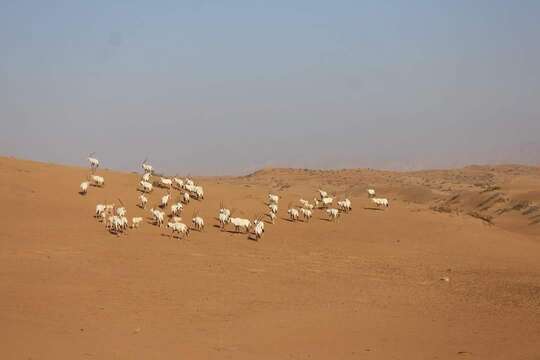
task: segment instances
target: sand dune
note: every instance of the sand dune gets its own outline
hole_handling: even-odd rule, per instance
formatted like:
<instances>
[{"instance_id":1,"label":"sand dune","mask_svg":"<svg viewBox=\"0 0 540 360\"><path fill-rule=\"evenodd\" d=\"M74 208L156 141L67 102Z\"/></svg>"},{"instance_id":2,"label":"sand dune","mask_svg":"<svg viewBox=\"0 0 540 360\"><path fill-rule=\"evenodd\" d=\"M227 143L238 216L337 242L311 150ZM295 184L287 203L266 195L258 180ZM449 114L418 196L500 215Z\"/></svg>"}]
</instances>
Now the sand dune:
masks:
<instances>
[{"instance_id":1,"label":"sand dune","mask_svg":"<svg viewBox=\"0 0 540 360\"><path fill-rule=\"evenodd\" d=\"M401 173L366 169L333 171L265 169L243 177L195 178L206 187L205 201L192 201L182 216L188 220L196 209L208 221L205 232L193 232L188 239L169 239L168 233L149 223L148 212L136 207L138 175L100 169L107 182L105 188L91 188L86 196L78 195L78 186L89 170L0 157L0 196L1 200L0 258L0 353L2 359L459 359L536 359L540 350L540 168L520 166L473 166L460 169ZM266 194L271 191L282 197L278 223L268 226L264 237L256 242L244 235L217 229L215 217L221 201L241 215L252 218L265 208ZM285 221L287 204L302 197L312 199L320 187L339 197L350 196L354 210L333 224L318 210L311 223ZM97 202L117 202L120 198L126 205L129 216L145 216L142 227L120 236L111 235L92 217ZM390 209L374 209L365 191L368 186L391 200ZM154 206L166 190L157 188L149 197Z\"/></svg>"}]
</instances>

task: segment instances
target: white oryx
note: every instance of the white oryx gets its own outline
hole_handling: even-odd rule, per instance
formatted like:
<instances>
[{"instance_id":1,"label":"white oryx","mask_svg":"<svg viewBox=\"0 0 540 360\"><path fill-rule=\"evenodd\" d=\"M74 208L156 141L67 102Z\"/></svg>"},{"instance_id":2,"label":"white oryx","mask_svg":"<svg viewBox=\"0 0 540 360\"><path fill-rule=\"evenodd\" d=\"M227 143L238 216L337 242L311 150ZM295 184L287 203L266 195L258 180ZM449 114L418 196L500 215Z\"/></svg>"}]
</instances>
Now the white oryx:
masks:
<instances>
[{"instance_id":1,"label":"white oryx","mask_svg":"<svg viewBox=\"0 0 540 360\"><path fill-rule=\"evenodd\" d=\"M326 210L326 211L329 217L329 220L336 220L340 214L338 209L332 208L330 208Z\"/></svg>"},{"instance_id":2,"label":"white oryx","mask_svg":"<svg viewBox=\"0 0 540 360\"><path fill-rule=\"evenodd\" d=\"M93 153L89 155L88 160L90 164L92 170L94 170L98 168L99 166L99 161L98 159L93 157L93 154L95 153Z\"/></svg>"},{"instance_id":3,"label":"white oryx","mask_svg":"<svg viewBox=\"0 0 540 360\"><path fill-rule=\"evenodd\" d=\"M300 210L303 216L304 220L309 222L309 221L312 217L313 214L311 210L303 208L300 209Z\"/></svg>"},{"instance_id":4,"label":"white oryx","mask_svg":"<svg viewBox=\"0 0 540 360\"><path fill-rule=\"evenodd\" d=\"M143 209L145 209L147 202L148 204L148 200L142 193L140 196L139 194L140 206Z\"/></svg>"},{"instance_id":5,"label":"white oryx","mask_svg":"<svg viewBox=\"0 0 540 360\"><path fill-rule=\"evenodd\" d=\"M226 224L228 224L230 221L230 215L227 214L220 211L220 212L218 215L218 219L220 224L220 228L223 230Z\"/></svg>"},{"instance_id":6,"label":"white oryx","mask_svg":"<svg viewBox=\"0 0 540 360\"><path fill-rule=\"evenodd\" d=\"M165 208L167 205L171 195L170 193L166 194L167 195L162 196L161 201L159 206L162 208Z\"/></svg>"},{"instance_id":7,"label":"white oryx","mask_svg":"<svg viewBox=\"0 0 540 360\"><path fill-rule=\"evenodd\" d=\"M202 186L195 186L193 192L197 200L201 200L204 199L204 190Z\"/></svg>"},{"instance_id":8,"label":"white oryx","mask_svg":"<svg viewBox=\"0 0 540 360\"><path fill-rule=\"evenodd\" d=\"M262 236L264 232L264 223L261 219L260 217L256 219L255 219L253 223L254 223L254 231L256 239L260 239Z\"/></svg>"},{"instance_id":9,"label":"white oryx","mask_svg":"<svg viewBox=\"0 0 540 360\"><path fill-rule=\"evenodd\" d=\"M168 178L166 178L160 177L160 186L163 187L170 189L172 186L172 180Z\"/></svg>"},{"instance_id":10,"label":"white oryx","mask_svg":"<svg viewBox=\"0 0 540 360\"><path fill-rule=\"evenodd\" d=\"M105 225L106 227L109 231L118 235L122 232L127 231L128 225L128 220L126 217L122 216L112 215L113 216L109 216L108 220Z\"/></svg>"},{"instance_id":11,"label":"white oryx","mask_svg":"<svg viewBox=\"0 0 540 360\"><path fill-rule=\"evenodd\" d=\"M148 193L152 192L153 188L153 184L149 182L144 181L140 181L140 185L142 186L142 191Z\"/></svg>"},{"instance_id":12,"label":"white oryx","mask_svg":"<svg viewBox=\"0 0 540 360\"><path fill-rule=\"evenodd\" d=\"M327 197L323 197L320 202L317 198L314 198L315 206L315 208L319 209L322 208L328 208L328 206L332 204L333 200L333 198Z\"/></svg>"},{"instance_id":13,"label":"white oryx","mask_svg":"<svg viewBox=\"0 0 540 360\"><path fill-rule=\"evenodd\" d=\"M100 187L104 186L105 182L105 179L101 176L95 175L91 175L91 179L95 186L99 186Z\"/></svg>"},{"instance_id":14,"label":"white oryx","mask_svg":"<svg viewBox=\"0 0 540 360\"><path fill-rule=\"evenodd\" d=\"M373 198L371 199L377 206L378 207L382 206L385 207L389 207L389 203L388 199L384 198Z\"/></svg>"},{"instance_id":15,"label":"white oryx","mask_svg":"<svg viewBox=\"0 0 540 360\"><path fill-rule=\"evenodd\" d=\"M224 207L223 202L220 202L220 209L218 215L218 219L220 224L220 228L223 230L226 224L228 224L230 219L231 211L227 208Z\"/></svg>"},{"instance_id":16,"label":"white oryx","mask_svg":"<svg viewBox=\"0 0 540 360\"><path fill-rule=\"evenodd\" d=\"M310 202L306 200L301 198L299 201L302 205L302 208L310 210L313 210L314 206L313 204L309 203Z\"/></svg>"},{"instance_id":17,"label":"white oryx","mask_svg":"<svg viewBox=\"0 0 540 360\"><path fill-rule=\"evenodd\" d=\"M333 202L333 198L331 197L325 197L323 198L322 198L321 202L323 206L323 208L328 208Z\"/></svg>"},{"instance_id":18,"label":"white oryx","mask_svg":"<svg viewBox=\"0 0 540 360\"><path fill-rule=\"evenodd\" d=\"M143 167L144 172L151 173L153 172L153 167L149 164L146 163L147 159L145 159L142 164L142 169Z\"/></svg>"},{"instance_id":19,"label":"white oryx","mask_svg":"<svg viewBox=\"0 0 540 360\"><path fill-rule=\"evenodd\" d=\"M109 214L113 214L113 211L115 207L115 206L114 202L113 204L106 204L105 207L105 211Z\"/></svg>"},{"instance_id":20,"label":"white oryx","mask_svg":"<svg viewBox=\"0 0 540 360\"><path fill-rule=\"evenodd\" d=\"M156 209L156 210L152 208L150 211L153 214L155 223L157 225L160 227L163 225L165 217L165 213L161 211Z\"/></svg>"},{"instance_id":21,"label":"white oryx","mask_svg":"<svg viewBox=\"0 0 540 360\"><path fill-rule=\"evenodd\" d=\"M174 233L182 234L184 236L182 237L188 236L190 231L188 226L180 222L168 222L167 227L167 228L171 229L171 233L170 237L171 239Z\"/></svg>"},{"instance_id":22,"label":"white oryx","mask_svg":"<svg viewBox=\"0 0 540 360\"><path fill-rule=\"evenodd\" d=\"M268 206L272 213L277 214L278 210L278 205L274 203L269 204Z\"/></svg>"},{"instance_id":23,"label":"white oryx","mask_svg":"<svg viewBox=\"0 0 540 360\"><path fill-rule=\"evenodd\" d=\"M142 178L141 176L142 181L149 182L151 181L151 176L153 175L149 172L145 172L142 176Z\"/></svg>"},{"instance_id":24,"label":"white oryx","mask_svg":"<svg viewBox=\"0 0 540 360\"><path fill-rule=\"evenodd\" d=\"M196 200L200 200L204 199L204 190L202 186L198 186L188 183L187 184L187 179L186 181L183 188L192 195L192 197L198 199Z\"/></svg>"},{"instance_id":25,"label":"white oryx","mask_svg":"<svg viewBox=\"0 0 540 360\"><path fill-rule=\"evenodd\" d=\"M173 182L175 186L178 190L182 189L184 185L184 181L182 179L175 177L173 178Z\"/></svg>"},{"instance_id":26,"label":"white oryx","mask_svg":"<svg viewBox=\"0 0 540 360\"><path fill-rule=\"evenodd\" d=\"M348 212L352 210L352 205L351 201L347 198L345 200L339 201L337 203L339 210L341 210L343 212Z\"/></svg>"},{"instance_id":27,"label":"white oryx","mask_svg":"<svg viewBox=\"0 0 540 360\"><path fill-rule=\"evenodd\" d=\"M231 209L230 211L229 209L224 207L223 202L222 204L221 202L220 207L219 213L222 214L227 215L225 216L230 217L231 213Z\"/></svg>"},{"instance_id":28,"label":"white oryx","mask_svg":"<svg viewBox=\"0 0 540 360\"><path fill-rule=\"evenodd\" d=\"M328 197L328 193L325 191L320 189L318 190L320 197L321 200L327 197Z\"/></svg>"},{"instance_id":29,"label":"white oryx","mask_svg":"<svg viewBox=\"0 0 540 360\"><path fill-rule=\"evenodd\" d=\"M199 231L203 231L204 229L204 219L196 213L195 212L195 216L192 218L192 222L193 224L195 229Z\"/></svg>"},{"instance_id":30,"label":"white oryx","mask_svg":"<svg viewBox=\"0 0 540 360\"><path fill-rule=\"evenodd\" d=\"M289 208L287 212L289 215L291 220L293 221L297 221L299 217L299 211L295 208Z\"/></svg>"},{"instance_id":31,"label":"white oryx","mask_svg":"<svg viewBox=\"0 0 540 360\"><path fill-rule=\"evenodd\" d=\"M277 215L271 211L267 213L267 215L270 219L272 224L276 223L275 222L276 217L277 219Z\"/></svg>"},{"instance_id":32,"label":"white oryx","mask_svg":"<svg viewBox=\"0 0 540 360\"><path fill-rule=\"evenodd\" d=\"M184 181L184 190L186 187L190 187L195 186L195 184L193 180L188 177L186 177L186 179Z\"/></svg>"},{"instance_id":33,"label":"white oryx","mask_svg":"<svg viewBox=\"0 0 540 360\"><path fill-rule=\"evenodd\" d=\"M268 199L270 204L276 204L276 206L279 202L279 196L274 194L268 194Z\"/></svg>"},{"instance_id":34,"label":"white oryx","mask_svg":"<svg viewBox=\"0 0 540 360\"><path fill-rule=\"evenodd\" d=\"M194 193L195 191L195 185L189 184L185 182L184 183L183 189L188 192L190 193Z\"/></svg>"},{"instance_id":35,"label":"white oryx","mask_svg":"<svg viewBox=\"0 0 540 360\"><path fill-rule=\"evenodd\" d=\"M129 223L127 217L123 216L120 217L121 221L122 231L127 231L128 227L129 227Z\"/></svg>"},{"instance_id":36,"label":"white oryx","mask_svg":"<svg viewBox=\"0 0 540 360\"><path fill-rule=\"evenodd\" d=\"M143 218L141 217L133 217L132 219L132 223L131 228L138 228L143 221Z\"/></svg>"},{"instance_id":37,"label":"white oryx","mask_svg":"<svg viewBox=\"0 0 540 360\"><path fill-rule=\"evenodd\" d=\"M183 205L179 202L172 205L171 206L171 213L174 215L179 215L183 209Z\"/></svg>"},{"instance_id":38,"label":"white oryx","mask_svg":"<svg viewBox=\"0 0 540 360\"><path fill-rule=\"evenodd\" d=\"M106 205L102 204L97 204L96 206L95 217L97 218L102 216L102 214L106 213Z\"/></svg>"},{"instance_id":39,"label":"white oryx","mask_svg":"<svg viewBox=\"0 0 540 360\"><path fill-rule=\"evenodd\" d=\"M105 223L105 228L109 230L111 232L117 233L117 234L121 231L122 225L122 221L120 217L116 215L112 215L108 217L106 222Z\"/></svg>"},{"instance_id":40,"label":"white oryx","mask_svg":"<svg viewBox=\"0 0 540 360\"><path fill-rule=\"evenodd\" d=\"M80 194L85 195L87 193L88 189L90 183L87 181L85 181L80 184Z\"/></svg>"},{"instance_id":41,"label":"white oryx","mask_svg":"<svg viewBox=\"0 0 540 360\"><path fill-rule=\"evenodd\" d=\"M246 219L238 218L234 218L232 217L228 220L234 225L236 233L237 232L239 232L241 228L244 232L248 232L252 225L250 220Z\"/></svg>"},{"instance_id":42,"label":"white oryx","mask_svg":"<svg viewBox=\"0 0 540 360\"><path fill-rule=\"evenodd\" d=\"M121 217L125 216L127 213L127 209L126 211L125 207L120 207L116 208L116 215L120 216Z\"/></svg>"},{"instance_id":43,"label":"white oryx","mask_svg":"<svg viewBox=\"0 0 540 360\"><path fill-rule=\"evenodd\" d=\"M182 201L185 204L189 204L190 200L190 194L188 192L184 192L183 194Z\"/></svg>"}]
</instances>

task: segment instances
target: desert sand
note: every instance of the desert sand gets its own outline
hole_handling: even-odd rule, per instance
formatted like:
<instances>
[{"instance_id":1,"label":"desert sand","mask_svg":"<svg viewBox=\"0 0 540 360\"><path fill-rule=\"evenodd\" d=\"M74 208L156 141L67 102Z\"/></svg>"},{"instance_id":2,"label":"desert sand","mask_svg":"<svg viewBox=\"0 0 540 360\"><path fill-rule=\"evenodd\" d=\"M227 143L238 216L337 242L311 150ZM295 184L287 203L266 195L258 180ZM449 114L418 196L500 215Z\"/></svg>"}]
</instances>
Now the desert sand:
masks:
<instances>
[{"instance_id":1,"label":"desert sand","mask_svg":"<svg viewBox=\"0 0 540 360\"><path fill-rule=\"evenodd\" d=\"M182 216L188 220L196 209L207 221L205 232L193 231L187 239L169 239L168 232L151 224L148 212L136 207L139 175L101 169L97 172L107 180L104 188L91 187L86 196L78 194L79 186L89 172L88 168L63 166L3 157L0 161L0 247L0 359L540 359L540 168L520 166L472 166L460 169L412 172L392 172L367 169L332 171L265 169L243 177L194 178L206 188L205 200L190 203ZM277 224L266 224L266 233L259 241L216 227L220 200L240 215L252 218L264 209L268 191L283 196ZM310 223L286 221L286 205L303 197L311 200L321 187L340 197L350 196L354 211L331 223L318 210ZM120 236L111 235L93 216L97 202L117 202L120 197L126 205L129 216L145 216L143 226ZM388 209L374 209L365 191L369 186L391 201ZM156 188L149 198L154 206L166 190Z\"/></svg>"}]
</instances>

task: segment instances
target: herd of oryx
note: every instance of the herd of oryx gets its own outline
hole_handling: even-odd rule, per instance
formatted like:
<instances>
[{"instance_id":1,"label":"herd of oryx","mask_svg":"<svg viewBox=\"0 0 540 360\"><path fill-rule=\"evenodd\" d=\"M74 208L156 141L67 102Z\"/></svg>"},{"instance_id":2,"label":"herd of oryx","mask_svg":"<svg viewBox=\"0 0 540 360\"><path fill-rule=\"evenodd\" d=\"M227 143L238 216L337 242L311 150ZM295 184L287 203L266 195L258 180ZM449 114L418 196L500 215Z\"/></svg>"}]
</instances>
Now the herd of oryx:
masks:
<instances>
[{"instance_id":1,"label":"herd of oryx","mask_svg":"<svg viewBox=\"0 0 540 360\"><path fill-rule=\"evenodd\" d=\"M189 178L181 179L176 177L170 178L161 177L156 181L151 181L155 171L146 159L142 164L143 174L137 188L140 192L138 206L142 209L146 209L149 200L145 195L153 191L154 186L168 189L168 193L162 196L157 208L151 208L150 211L154 224L159 227L166 226L170 231L170 237L176 235L188 236L191 230L203 231L205 227L204 219L195 211L191 223L191 227L182 222L181 213L192 198L199 200L204 200L204 190L202 186L195 184L193 180ZM225 207L221 201L217 217L220 229L225 230L227 225L231 224L237 232L247 233L249 236L253 235L257 240L261 238L264 232L264 217L268 218L272 225L277 218L280 196L273 194L268 194L267 204L268 212L263 212L252 221L248 219L233 216L232 211ZM348 198L336 201L337 207L332 207L334 203L334 196L329 195L326 191L318 189L318 197L313 198L313 204L304 199L299 199L300 206L296 207L289 203L287 213L290 221L295 222L302 216L304 222L310 222L315 209L325 210L329 221L334 221L343 213L349 213L352 209L352 202ZM143 217L133 217L130 225L127 216L127 209L119 198L120 205L119 207L114 204L97 204L95 214L96 219L105 224L105 228L111 233L119 235L127 232L128 228L138 228L143 221ZM88 191L90 185L102 188L105 184L105 179L95 173L99 167L99 161L91 153L88 159L90 165L91 173L86 181L80 183L80 194L85 195ZM374 189L367 189L368 196L377 207L389 207L389 201L385 198L377 198ZM181 192L179 201L170 205L172 188ZM169 215L164 212L167 208L171 209Z\"/></svg>"}]
</instances>

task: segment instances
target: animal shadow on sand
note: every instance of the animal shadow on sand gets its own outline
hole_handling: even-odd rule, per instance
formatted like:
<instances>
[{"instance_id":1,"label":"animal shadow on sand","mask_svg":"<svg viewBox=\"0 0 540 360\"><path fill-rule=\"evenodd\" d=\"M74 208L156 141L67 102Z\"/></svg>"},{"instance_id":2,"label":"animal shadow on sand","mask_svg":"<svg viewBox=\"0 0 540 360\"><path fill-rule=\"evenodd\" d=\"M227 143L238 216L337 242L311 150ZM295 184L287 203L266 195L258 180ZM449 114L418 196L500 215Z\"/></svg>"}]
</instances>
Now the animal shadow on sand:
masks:
<instances>
[{"instance_id":1,"label":"animal shadow on sand","mask_svg":"<svg viewBox=\"0 0 540 360\"><path fill-rule=\"evenodd\" d=\"M185 240L189 239L189 236L180 236L176 234L173 234L172 238L171 235L166 233L161 233L160 236L163 237L175 239L180 240Z\"/></svg>"},{"instance_id":2,"label":"animal shadow on sand","mask_svg":"<svg viewBox=\"0 0 540 360\"><path fill-rule=\"evenodd\" d=\"M220 231L223 232L233 234L250 234L245 232L239 231L237 231L233 229L230 230L224 229ZM218 225L217 227L219 227Z\"/></svg>"},{"instance_id":3,"label":"animal shadow on sand","mask_svg":"<svg viewBox=\"0 0 540 360\"><path fill-rule=\"evenodd\" d=\"M255 234L249 233L247 237L247 239L251 241L258 242L258 240Z\"/></svg>"},{"instance_id":4,"label":"animal shadow on sand","mask_svg":"<svg viewBox=\"0 0 540 360\"><path fill-rule=\"evenodd\" d=\"M364 210L382 211L385 209L374 207L364 207Z\"/></svg>"}]
</instances>

